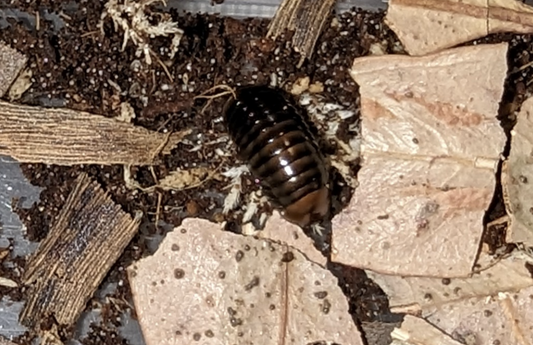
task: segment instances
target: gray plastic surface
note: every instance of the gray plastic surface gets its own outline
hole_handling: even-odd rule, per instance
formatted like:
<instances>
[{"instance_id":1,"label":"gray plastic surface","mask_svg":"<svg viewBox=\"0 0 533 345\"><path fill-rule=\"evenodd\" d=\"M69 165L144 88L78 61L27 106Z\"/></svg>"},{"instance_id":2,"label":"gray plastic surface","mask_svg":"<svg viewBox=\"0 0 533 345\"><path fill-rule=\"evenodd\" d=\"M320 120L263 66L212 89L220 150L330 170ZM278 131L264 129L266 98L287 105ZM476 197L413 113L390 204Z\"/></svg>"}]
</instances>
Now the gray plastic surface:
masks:
<instances>
[{"instance_id":1,"label":"gray plastic surface","mask_svg":"<svg viewBox=\"0 0 533 345\"><path fill-rule=\"evenodd\" d=\"M229 16L238 18L249 17L269 18L273 17L282 0L253 0L249 1L239 0L225 0L221 5L212 5L212 0L169 0L167 5L187 12L195 13L199 12L212 14L217 13L223 16ZM371 10L386 9L388 0L341 0L337 2L337 11L342 12L348 10L353 7L357 7L366 10Z\"/></svg>"}]
</instances>

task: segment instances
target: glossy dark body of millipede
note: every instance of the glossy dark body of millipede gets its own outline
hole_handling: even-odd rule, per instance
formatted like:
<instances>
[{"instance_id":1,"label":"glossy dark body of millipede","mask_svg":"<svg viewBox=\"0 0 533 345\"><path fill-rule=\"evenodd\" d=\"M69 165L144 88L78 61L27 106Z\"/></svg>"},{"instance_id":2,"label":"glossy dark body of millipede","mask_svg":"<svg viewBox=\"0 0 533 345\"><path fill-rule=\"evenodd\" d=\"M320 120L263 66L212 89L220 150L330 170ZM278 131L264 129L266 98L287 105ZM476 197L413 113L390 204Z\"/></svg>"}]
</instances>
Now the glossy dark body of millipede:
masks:
<instances>
[{"instance_id":1,"label":"glossy dark body of millipede","mask_svg":"<svg viewBox=\"0 0 533 345\"><path fill-rule=\"evenodd\" d=\"M230 136L238 147L240 158L247 162L251 173L260 182L264 193L275 206L282 208L282 213L286 219L303 226L319 221L329 212L330 204L329 192L327 187L328 177L325 160L305 119L289 101L281 91L265 86L255 86L238 89L235 101L231 100L225 109L226 122Z\"/></svg>"}]
</instances>

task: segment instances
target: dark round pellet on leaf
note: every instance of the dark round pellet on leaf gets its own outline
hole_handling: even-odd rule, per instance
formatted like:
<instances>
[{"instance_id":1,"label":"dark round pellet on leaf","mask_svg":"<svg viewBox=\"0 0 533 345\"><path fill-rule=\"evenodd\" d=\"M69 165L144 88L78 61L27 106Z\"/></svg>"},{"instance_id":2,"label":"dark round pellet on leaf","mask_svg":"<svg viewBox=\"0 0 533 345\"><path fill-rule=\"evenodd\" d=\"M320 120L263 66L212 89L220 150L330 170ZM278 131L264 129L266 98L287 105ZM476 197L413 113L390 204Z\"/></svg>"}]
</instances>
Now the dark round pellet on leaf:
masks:
<instances>
[{"instance_id":1,"label":"dark round pellet on leaf","mask_svg":"<svg viewBox=\"0 0 533 345\"><path fill-rule=\"evenodd\" d=\"M325 160L305 118L280 90L264 86L247 86L236 90L236 99L231 99L226 106L225 119L229 134L238 149L240 158L247 162L251 173L260 184L265 195L269 198L273 205L282 209L283 216L288 220L301 226L306 226L322 220L330 211L330 194L327 185L329 178Z\"/></svg>"}]
</instances>

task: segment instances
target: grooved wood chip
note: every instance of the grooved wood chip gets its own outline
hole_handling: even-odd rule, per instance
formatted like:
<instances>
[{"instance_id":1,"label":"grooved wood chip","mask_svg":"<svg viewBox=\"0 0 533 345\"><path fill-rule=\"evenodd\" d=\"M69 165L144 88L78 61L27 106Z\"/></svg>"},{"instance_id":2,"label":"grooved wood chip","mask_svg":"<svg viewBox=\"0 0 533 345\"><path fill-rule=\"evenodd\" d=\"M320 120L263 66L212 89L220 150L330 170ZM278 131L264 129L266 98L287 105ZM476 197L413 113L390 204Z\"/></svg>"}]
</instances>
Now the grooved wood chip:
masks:
<instances>
[{"instance_id":1,"label":"grooved wood chip","mask_svg":"<svg viewBox=\"0 0 533 345\"><path fill-rule=\"evenodd\" d=\"M355 191L348 207L333 219L332 260L349 265L382 273L408 276L463 277L470 275L478 250L483 230L483 217L492 199L496 185L495 172L506 138L496 118L507 70L507 44L462 47L426 57L392 56L365 57L354 60L351 75L361 88L361 169L358 174L359 187Z\"/></svg>"},{"instance_id":2,"label":"grooved wood chip","mask_svg":"<svg viewBox=\"0 0 533 345\"><path fill-rule=\"evenodd\" d=\"M385 21L388 26L395 32L409 54L414 55L423 55L454 46L495 33L507 32L522 33L526 34L533 33L533 8L515 0L440 0L436 1L428 0L390 0Z\"/></svg>"},{"instance_id":3,"label":"grooved wood chip","mask_svg":"<svg viewBox=\"0 0 533 345\"><path fill-rule=\"evenodd\" d=\"M0 101L0 154L11 156L20 162L53 164L62 165L93 164L109 165L114 164L143 165L152 165L160 153L169 154L171 149L181 140L186 133L173 133L169 135L155 132L117 120L85 112L58 108L46 108L14 104Z\"/></svg>"},{"instance_id":4,"label":"grooved wood chip","mask_svg":"<svg viewBox=\"0 0 533 345\"><path fill-rule=\"evenodd\" d=\"M508 159L503 163L502 170L502 185L504 193L504 199L507 211L510 218L510 225L507 231L507 242L523 243L529 247L533 247L533 98L530 98L523 102L521 109L517 117L517 122L511 133L511 149Z\"/></svg>"},{"instance_id":5,"label":"grooved wood chip","mask_svg":"<svg viewBox=\"0 0 533 345\"><path fill-rule=\"evenodd\" d=\"M133 219L111 200L98 184L83 173L75 181L73 190L68 197L54 225L35 253L29 258L26 271L23 276L23 282L28 288L26 296L27 302L20 317L22 323L32 328L40 325L41 321L52 317L61 325L72 325L76 320L109 270L119 257L138 229L140 217Z\"/></svg>"},{"instance_id":6,"label":"grooved wood chip","mask_svg":"<svg viewBox=\"0 0 533 345\"><path fill-rule=\"evenodd\" d=\"M362 345L361 336L348 311L348 302L337 284L337 279L328 271L308 260L297 250L288 246L223 231L220 225L199 219L185 219L181 226L168 233L155 254L132 265L127 269L136 310L143 334L147 345L179 344L184 345L202 344L206 345L249 344L264 345L311 344L322 341L340 344Z\"/></svg>"},{"instance_id":7,"label":"grooved wood chip","mask_svg":"<svg viewBox=\"0 0 533 345\"><path fill-rule=\"evenodd\" d=\"M300 68L304 61L312 55L315 45L330 14L337 0L283 0L269 26L268 37L276 38L280 35L289 31L293 31L292 41L292 45L295 51L301 53L301 57L297 67Z\"/></svg>"}]
</instances>

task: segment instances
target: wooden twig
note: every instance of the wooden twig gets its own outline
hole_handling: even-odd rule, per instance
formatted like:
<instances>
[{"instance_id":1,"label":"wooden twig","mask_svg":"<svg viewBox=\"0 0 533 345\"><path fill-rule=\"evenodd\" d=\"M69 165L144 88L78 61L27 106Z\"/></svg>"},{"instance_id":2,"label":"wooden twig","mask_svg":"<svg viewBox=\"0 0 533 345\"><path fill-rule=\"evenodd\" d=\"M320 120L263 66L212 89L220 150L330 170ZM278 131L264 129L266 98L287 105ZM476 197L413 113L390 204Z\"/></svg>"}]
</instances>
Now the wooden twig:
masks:
<instances>
[{"instance_id":1,"label":"wooden twig","mask_svg":"<svg viewBox=\"0 0 533 345\"><path fill-rule=\"evenodd\" d=\"M281 34L287 31L295 31L292 40L292 45L295 50L301 54L301 57L297 67L301 67L304 61L312 55L315 45L330 14L337 0L284 0L278 9L269 27L267 36L275 39Z\"/></svg>"}]
</instances>

